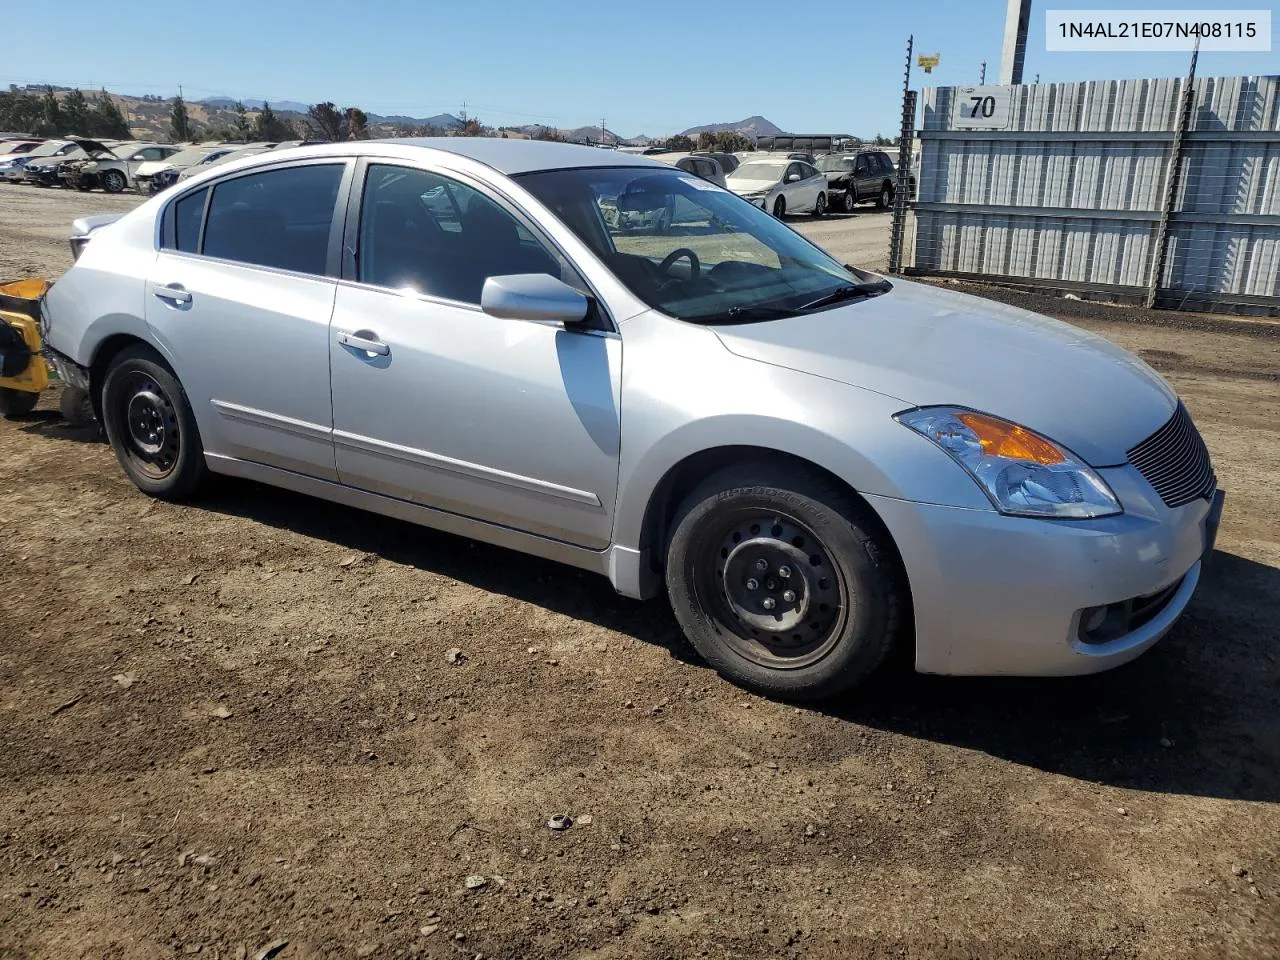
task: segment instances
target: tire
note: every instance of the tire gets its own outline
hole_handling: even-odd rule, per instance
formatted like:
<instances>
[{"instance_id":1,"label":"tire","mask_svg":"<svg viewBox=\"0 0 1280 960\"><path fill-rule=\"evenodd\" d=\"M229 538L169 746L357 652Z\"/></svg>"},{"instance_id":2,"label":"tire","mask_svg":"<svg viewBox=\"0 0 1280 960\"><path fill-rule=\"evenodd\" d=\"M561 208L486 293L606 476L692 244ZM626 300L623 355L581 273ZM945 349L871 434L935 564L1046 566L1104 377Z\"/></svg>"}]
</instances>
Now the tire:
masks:
<instances>
[{"instance_id":1,"label":"tire","mask_svg":"<svg viewBox=\"0 0 1280 960\"><path fill-rule=\"evenodd\" d=\"M745 465L709 477L681 504L667 551L666 576L669 597L678 622L697 652L726 679L767 696L796 701L824 700L852 689L878 668L896 642L907 595L895 555L867 507L851 493L826 480L789 466Z\"/></svg>"},{"instance_id":2,"label":"tire","mask_svg":"<svg viewBox=\"0 0 1280 960\"><path fill-rule=\"evenodd\" d=\"M876 200L876 207L881 210L889 208L893 202L894 194L892 186L886 181L882 186Z\"/></svg>"},{"instance_id":3,"label":"tire","mask_svg":"<svg viewBox=\"0 0 1280 960\"><path fill-rule=\"evenodd\" d=\"M844 192L842 199L842 207L845 213L853 213L857 203L857 198L856 189L851 187Z\"/></svg>"},{"instance_id":4,"label":"tire","mask_svg":"<svg viewBox=\"0 0 1280 960\"><path fill-rule=\"evenodd\" d=\"M96 418L88 391L74 387L67 386L62 390L59 400L59 410L64 421L75 427L86 427L96 423Z\"/></svg>"},{"instance_id":5,"label":"tire","mask_svg":"<svg viewBox=\"0 0 1280 960\"><path fill-rule=\"evenodd\" d=\"M39 393L17 390L9 388L0 388L0 415L7 419L17 419L25 417L33 411L39 400Z\"/></svg>"},{"instance_id":6,"label":"tire","mask_svg":"<svg viewBox=\"0 0 1280 960\"><path fill-rule=\"evenodd\" d=\"M777 219L781 220L785 219L786 213L786 203L784 197L778 196L775 200L773 207L773 214Z\"/></svg>"},{"instance_id":7,"label":"tire","mask_svg":"<svg viewBox=\"0 0 1280 960\"><path fill-rule=\"evenodd\" d=\"M825 215L827 208L827 199L825 193L820 193L817 198L814 209L811 215L815 218L820 218Z\"/></svg>"},{"instance_id":8,"label":"tire","mask_svg":"<svg viewBox=\"0 0 1280 960\"><path fill-rule=\"evenodd\" d=\"M117 170L107 170L100 177L102 189L106 192L112 194L117 194L123 191L127 185L127 179L121 171Z\"/></svg>"},{"instance_id":9,"label":"tire","mask_svg":"<svg viewBox=\"0 0 1280 960\"><path fill-rule=\"evenodd\" d=\"M178 380L159 356L147 346L126 348L112 360L104 379L100 408L107 437L124 471L141 492L160 499L179 500L193 496L206 481L208 473L197 425L188 400Z\"/></svg>"}]
</instances>

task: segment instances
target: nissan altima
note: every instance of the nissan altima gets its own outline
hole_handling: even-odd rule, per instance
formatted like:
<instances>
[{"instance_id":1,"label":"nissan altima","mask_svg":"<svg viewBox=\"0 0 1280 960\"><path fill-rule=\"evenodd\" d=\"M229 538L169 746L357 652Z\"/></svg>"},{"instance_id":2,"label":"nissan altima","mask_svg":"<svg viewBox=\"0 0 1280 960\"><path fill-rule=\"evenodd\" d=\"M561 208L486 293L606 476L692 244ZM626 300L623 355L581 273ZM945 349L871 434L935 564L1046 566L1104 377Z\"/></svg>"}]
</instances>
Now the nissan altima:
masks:
<instances>
[{"instance_id":1,"label":"nissan altima","mask_svg":"<svg viewBox=\"0 0 1280 960\"><path fill-rule=\"evenodd\" d=\"M843 265L757 206L700 178L645 158L553 143L452 138L325 145L271 152L211 168L121 217L78 220L71 242L78 259L45 298L42 323L48 355L66 381L89 391L122 469L143 493L172 500L196 497L211 472L246 477L600 572L625 596L647 599L665 591L688 641L724 676L767 695L800 700L838 695L867 678L895 646L909 645L918 671L948 674L1070 675L1098 671L1132 660L1159 640L1189 604L1220 519L1222 499L1204 442L1172 389L1140 360L1095 335L1026 311Z\"/></svg>"}]
</instances>

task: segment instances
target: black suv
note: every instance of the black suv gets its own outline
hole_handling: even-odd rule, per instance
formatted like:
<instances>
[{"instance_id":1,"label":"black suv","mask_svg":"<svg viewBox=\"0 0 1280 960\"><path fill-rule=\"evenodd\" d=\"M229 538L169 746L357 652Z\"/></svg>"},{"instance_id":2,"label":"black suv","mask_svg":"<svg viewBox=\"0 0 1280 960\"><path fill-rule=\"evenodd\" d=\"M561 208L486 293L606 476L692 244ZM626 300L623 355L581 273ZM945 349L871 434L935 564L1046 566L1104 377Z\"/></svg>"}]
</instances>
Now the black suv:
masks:
<instances>
[{"instance_id":1,"label":"black suv","mask_svg":"<svg viewBox=\"0 0 1280 960\"><path fill-rule=\"evenodd\" d=\"M856 203L866 200L874 200L878 208L883 209L893 205L897 175L895 166L887 153L878 149L865 149L846 153L831 153L818 158L815 166L827 176L829 201L832 207L851 213ZM914 183L910 193L914 193Z\"/></svg>"}]
</instances>

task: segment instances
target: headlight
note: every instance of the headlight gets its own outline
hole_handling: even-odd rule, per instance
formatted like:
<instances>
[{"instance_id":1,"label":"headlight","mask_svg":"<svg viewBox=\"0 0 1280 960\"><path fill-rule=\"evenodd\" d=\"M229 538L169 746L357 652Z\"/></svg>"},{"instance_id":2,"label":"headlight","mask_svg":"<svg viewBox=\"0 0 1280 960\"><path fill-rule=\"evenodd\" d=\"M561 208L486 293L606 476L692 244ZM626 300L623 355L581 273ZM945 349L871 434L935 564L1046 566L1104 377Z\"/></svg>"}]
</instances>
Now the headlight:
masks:
<instances>
[{"instance_id":1,"label":"headlight","mask_svg":"<svg viewBox=\"0 0 1280 960\"><path fill-rule=\"evenodd\" d=\"M895 416L898 421L934 442L966 469L1001 513L1019 516L1079 519L1107 516L1123 512L1119 502L1104 480L1091 468L1058 444L1021 426L990 415L954 407L930 407L906 411Z\"/></svg>"}]
</instances>

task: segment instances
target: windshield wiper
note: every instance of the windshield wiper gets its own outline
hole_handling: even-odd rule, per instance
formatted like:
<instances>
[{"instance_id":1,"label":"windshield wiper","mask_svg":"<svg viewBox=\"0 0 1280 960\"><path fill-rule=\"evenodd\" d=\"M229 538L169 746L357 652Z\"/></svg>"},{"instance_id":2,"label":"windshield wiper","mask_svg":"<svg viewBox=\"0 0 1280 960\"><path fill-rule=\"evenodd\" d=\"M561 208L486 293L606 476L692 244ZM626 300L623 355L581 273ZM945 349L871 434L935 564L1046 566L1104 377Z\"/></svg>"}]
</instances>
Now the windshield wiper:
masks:
<instances>
[{"instance_id":1,"label":"windshield wiper","mask_svg":"<svg viewBox=\"0 0 1280 960\"><path fill-rule=\"evenodd\" d=\"M742 305L732 307L723 313L704 316L690 317L691 321L709 324L731 322L753 322L787 318L795 315L795 310L766 305L755 305L751 306Z\"/></svg>"},{"instance_id":2,"label":"windshield wiper","mask_svg":"<svg viewBox=\"0 0 1280 960\"><path fill-rule=\"evenodd\" d=\"M888 292L891 288L891 284L886 280L845 285L838 287L830 293L807 303L797 308L800 313L843 301L860 297L874 297Z\"/></svg>"}]
</instances>

